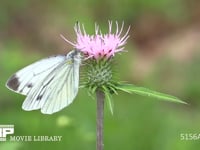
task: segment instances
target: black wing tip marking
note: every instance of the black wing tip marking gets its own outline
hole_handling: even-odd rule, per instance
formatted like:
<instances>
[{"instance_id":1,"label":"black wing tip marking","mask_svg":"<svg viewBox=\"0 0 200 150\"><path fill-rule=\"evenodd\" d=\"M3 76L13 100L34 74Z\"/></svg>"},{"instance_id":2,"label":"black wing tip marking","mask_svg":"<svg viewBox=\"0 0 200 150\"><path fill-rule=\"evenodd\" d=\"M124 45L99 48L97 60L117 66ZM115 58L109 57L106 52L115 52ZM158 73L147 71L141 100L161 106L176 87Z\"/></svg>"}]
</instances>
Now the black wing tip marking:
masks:
<instances>
[{"instance_id":1,"label":"black wing tip marking","mask_svg":"<svg viewBox=\"0 0 200 150\"><path fill-rule=\"evenodd\" d=\"M6 83L7 87L8 87L16 91L18 90L19 84L20 84L17 76L15 75L14 75L7 81L7 85Z\"/></svg>"}]
</instances>

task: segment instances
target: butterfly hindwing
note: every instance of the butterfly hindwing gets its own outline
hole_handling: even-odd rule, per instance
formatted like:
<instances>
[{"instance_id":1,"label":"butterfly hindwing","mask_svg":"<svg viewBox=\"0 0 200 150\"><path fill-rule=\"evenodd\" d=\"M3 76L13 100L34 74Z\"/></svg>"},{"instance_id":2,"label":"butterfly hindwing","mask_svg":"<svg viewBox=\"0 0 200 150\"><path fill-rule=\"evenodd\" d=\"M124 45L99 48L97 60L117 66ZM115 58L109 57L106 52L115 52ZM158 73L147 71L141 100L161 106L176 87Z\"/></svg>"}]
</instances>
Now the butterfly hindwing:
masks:
<instances>
[{"instance_id":1,"label":"butterfly hindwing","mask_svg":"<svg viewBox=\"0 0 200 150\"><path fill-rule=\"evenodd\" d=\"M44 113L49 113L58 111L63 108L71 104L78 92L79 80L79 74L78 76L79 70L79 66L75 66L76 64L71 65L73 66L66 66L67 70L65 72L64 70L62 71L63 75L62 81L57 86L53 86L57 83L57 80L59 80L59 75L58 77L56 76L55 80L50 83L52 83L52 87L54 87L54 89L52 89L52 91L49 96L49 100L45 102L45 103L41 110Z\"/></svg>"}]
</instances>

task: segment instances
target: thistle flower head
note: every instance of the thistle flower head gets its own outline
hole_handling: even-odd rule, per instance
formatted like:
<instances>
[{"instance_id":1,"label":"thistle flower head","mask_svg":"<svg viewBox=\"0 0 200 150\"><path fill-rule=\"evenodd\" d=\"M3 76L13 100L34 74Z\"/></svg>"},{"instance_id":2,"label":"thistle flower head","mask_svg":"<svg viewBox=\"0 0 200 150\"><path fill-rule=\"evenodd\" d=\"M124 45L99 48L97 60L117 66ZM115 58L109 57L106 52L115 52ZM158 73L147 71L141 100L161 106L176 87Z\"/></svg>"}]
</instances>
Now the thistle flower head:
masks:
<instances>
[{"instance_id":1,"label":"thistle flower head","mask_svg":"<svg viewBox=\"0 0 200 150\"><path fill-rule=\"evenodd\" d=\"M95 25L95 34L91 35L87 34L85 30L84 25L76 24L74 28L77 36L77 41L74 43L71 42L63 37L65 41L71 44L77 49L81 51L87 58L91 58L98 59L105 58L107 59L113 57L117 52L121 52L124 48L123 46L125 45L128 38L129 37L128 34L130 27L128 29L126 33L122 36L121 37L123 30L124 25L123 22L121 26L120 29L117 21L116 24L116 31L114 32L112 32L112 23L113 22L109 21L109 29L108 33L104 34L102 34L98 26L99 25Z\"/></svg>"}]
</instances>

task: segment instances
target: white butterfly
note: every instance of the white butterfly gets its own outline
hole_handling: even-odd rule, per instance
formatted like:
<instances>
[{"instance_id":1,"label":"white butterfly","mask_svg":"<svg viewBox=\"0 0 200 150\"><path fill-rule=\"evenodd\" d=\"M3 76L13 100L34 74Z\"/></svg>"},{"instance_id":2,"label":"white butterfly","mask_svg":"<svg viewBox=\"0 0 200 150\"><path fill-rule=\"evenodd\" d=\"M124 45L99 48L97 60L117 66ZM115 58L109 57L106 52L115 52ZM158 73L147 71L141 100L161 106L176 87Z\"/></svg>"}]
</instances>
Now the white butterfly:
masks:
<instances>
[{"instance_id":1,"label":"white butterfly","mask_svg":"<svg viewBox=\"0 0 200 150\"><path fill-rule=\"evenodd\" d=\"M79 82L79 70L81 62L81 56L79 50L73 50L66 55L59 55L46 58L36 62L22 69L17 72L7 81L6 85L9 89L13 91L27 96L23 103L22 108L27 111L41 109L41 112L45 114L51 114L59 111L65 107L72 103L78 92Z\"/></svg>"}]
</instances>

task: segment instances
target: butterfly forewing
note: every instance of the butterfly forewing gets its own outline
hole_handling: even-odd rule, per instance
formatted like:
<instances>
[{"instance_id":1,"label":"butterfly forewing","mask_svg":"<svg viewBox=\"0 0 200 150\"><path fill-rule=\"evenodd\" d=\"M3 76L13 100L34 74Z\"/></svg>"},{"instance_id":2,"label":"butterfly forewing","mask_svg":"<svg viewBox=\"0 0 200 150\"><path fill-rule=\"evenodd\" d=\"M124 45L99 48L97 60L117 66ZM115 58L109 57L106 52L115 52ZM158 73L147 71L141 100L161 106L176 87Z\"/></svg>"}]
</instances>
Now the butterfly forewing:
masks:
<instances>
[{"instance_id":1,"label":"butterfly forewing","mask_svg":"<svg viewBox=\"0 0 200 150\"><path fill-rule=\"evenodd\" d=\"M60 63L65 61L65 57L67 56L61 55L57 55L59 56L54 56L44 59L43 59L28 66L22 69L16 73L7 81L6 85L9 89L21 94L26 95L27 95L31 88L38 82L40 82L44 80L49 73L57 67Z\"/></svg>"}]
</instances>

